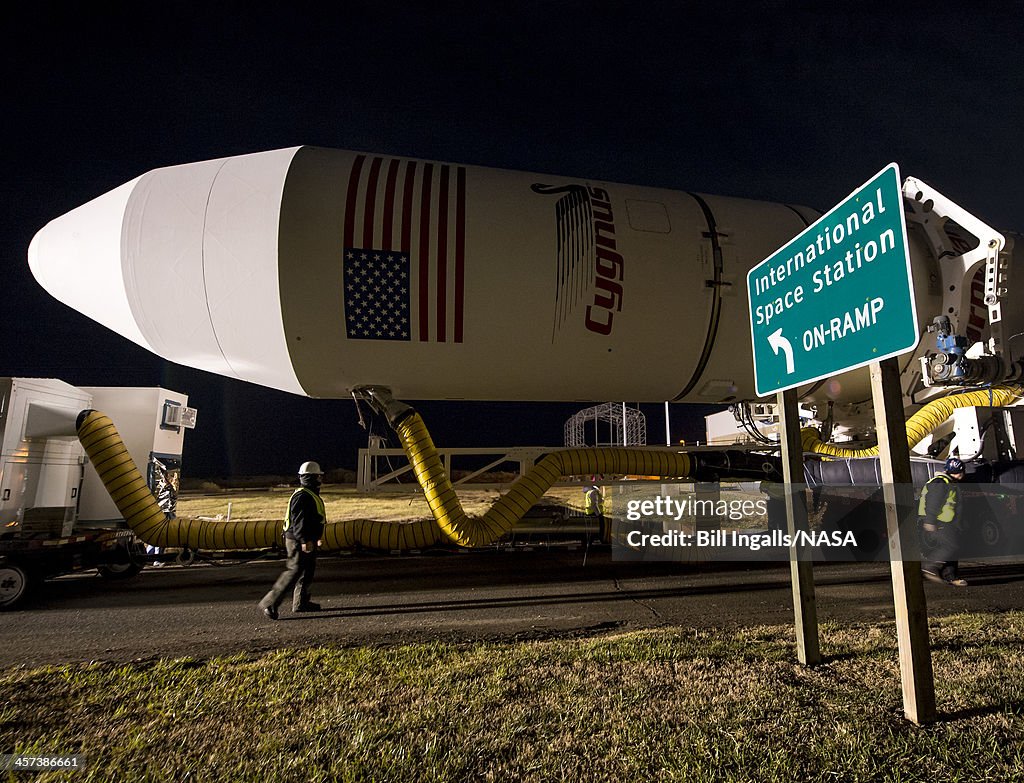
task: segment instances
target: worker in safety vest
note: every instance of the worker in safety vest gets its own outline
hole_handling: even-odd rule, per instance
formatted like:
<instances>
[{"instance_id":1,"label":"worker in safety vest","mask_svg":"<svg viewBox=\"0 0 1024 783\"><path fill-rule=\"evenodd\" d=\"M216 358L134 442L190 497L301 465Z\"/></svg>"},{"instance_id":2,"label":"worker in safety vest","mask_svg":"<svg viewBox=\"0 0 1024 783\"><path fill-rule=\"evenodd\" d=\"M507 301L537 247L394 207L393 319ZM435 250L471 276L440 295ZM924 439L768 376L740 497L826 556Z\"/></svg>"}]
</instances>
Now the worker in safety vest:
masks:
<instances>
[{"instance_id":1,"label":"worker in safety vest","mask_svg":"<svg viewBox=\"0 0 1024 783\"><path fill-rule=\"evenodd\" d=\"M951 457L945 461L944 471L938 473L925 484L919 500L918 517L924 531L933 535L937 543L931 554L932 561L924 563L923 572L926 577L934 581L940 581L948 585L961 587L967 585L966 581L958 576L958 562L955 558L959 542L961 503L959 483L965 476L965 465L958 457Z\"/></svg>"},{"instance_id":2,"label":"worker in safety vest","mask_svg":"<svg viewBox=\"0 0 1024 783\"><path fill-rule=\"evenodd\" d=\"M597 541L606 543L608 533L607 528L605 498L601 487L596 484L593 484L585 490L584 505L584 509L586 516L594 519L596 523L598 534Z\"/></svg>"},{"instance_id":3,"label":"worker in safety vest","mask_svg":"<svg viewBox=\"0 0 1024 783\"><path fill-rule=\"evenodd\" d=\"M307 461L299 469L300 486L291 497L284 521L284 535L287 557L285 570L270 590L259 603L259 607L264 615L273 620L278 619L278 608L288 590L292 590L292 612L308 612L321 610L320 605L310 601L309 590L314 574L318 547L322 544L322 538L326 517L323 499L320 495L323 472L317 462Z\"/></svg>"}]
</instances>

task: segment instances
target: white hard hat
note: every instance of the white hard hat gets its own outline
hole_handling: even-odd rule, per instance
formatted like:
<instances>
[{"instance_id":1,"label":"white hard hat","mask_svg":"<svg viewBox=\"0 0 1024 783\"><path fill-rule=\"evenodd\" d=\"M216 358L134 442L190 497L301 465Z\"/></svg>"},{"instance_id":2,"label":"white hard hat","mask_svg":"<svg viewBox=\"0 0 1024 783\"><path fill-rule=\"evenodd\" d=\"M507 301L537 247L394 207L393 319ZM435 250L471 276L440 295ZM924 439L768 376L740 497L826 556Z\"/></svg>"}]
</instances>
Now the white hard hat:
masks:
<instances>
[{"instance_id":1,"label":"white hard hat","mask_svg":"<svg viewBox=\"0 0 1024 783\"><path fill-rule=\"evenodd\" d=\"M300 467L298 473L300 475L323 475L323 472L317 462L313 461L306 461Z\"/></svg>"}]
</instances>

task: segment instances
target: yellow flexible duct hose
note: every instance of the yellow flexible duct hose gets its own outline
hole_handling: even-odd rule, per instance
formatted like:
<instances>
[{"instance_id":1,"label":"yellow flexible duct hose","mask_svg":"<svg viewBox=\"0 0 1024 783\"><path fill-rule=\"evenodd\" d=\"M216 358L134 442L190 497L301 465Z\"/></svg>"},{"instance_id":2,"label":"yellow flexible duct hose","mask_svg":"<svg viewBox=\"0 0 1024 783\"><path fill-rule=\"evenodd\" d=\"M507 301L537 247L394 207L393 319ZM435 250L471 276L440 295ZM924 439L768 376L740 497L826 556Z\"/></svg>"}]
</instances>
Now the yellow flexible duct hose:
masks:
<instances>
[{"instance_id":1,"label":"yellow flexible duct hose","mask_svg":"<svg viewBox=\"0 0 1024 783\"><path fill-rule=\"evenodd\" d=\"M101 480L126 522L139 538L150 545L164 547L186 547L199 550L233 550L258 549L282 545L282 522L278 520L248 521L222 521L167 517L152 494L109 417L97 411L86 411L79 417L78 436ZM408 523L367 520L347 520L326 525L323 537L325 549L348 548L358 544L369 548L387 550L424 548L439 542L440 536L436 523L430 519Z\"/></svg>"},{"instance_id":2,"label":"yellow flexible duct hose","mask_svg":"<svg viewBox=\"0 0 1024 783\"><path fill-rule=\"evenodd\" d=\"M925 405L908 419L906 423L908 445L912 449L927 435L939 427L952 415L954 410L967 407L1001 407L1009 405L1024 396L1024 388L1017 386L1003 386L990 389L963 393L931 401ZM817 429L809 427L801 430L801 438L804 451L840 458L857 458L878 456L878 446L859 449L850 449L823 443Z\"/></svg>"},{"instance_id":3,"label":"yellow flexible duct hose","mask_svg":"<svg viewBox=\"0 0 1024 783\"><path fill-rule=\"evenodd\" d=\"M523 476L481 517L470 517L466 514L447 475L434 444L419 414L412 412L396 423L395 427L441 533L451 542L466 547L479 547L492 543L510 531L513 526L561 476L606 473L654 475L664 477L689 477L693 463L687 454L618 448L574 449L555 452L545 457Z\"/></svg>"}]
</instances>

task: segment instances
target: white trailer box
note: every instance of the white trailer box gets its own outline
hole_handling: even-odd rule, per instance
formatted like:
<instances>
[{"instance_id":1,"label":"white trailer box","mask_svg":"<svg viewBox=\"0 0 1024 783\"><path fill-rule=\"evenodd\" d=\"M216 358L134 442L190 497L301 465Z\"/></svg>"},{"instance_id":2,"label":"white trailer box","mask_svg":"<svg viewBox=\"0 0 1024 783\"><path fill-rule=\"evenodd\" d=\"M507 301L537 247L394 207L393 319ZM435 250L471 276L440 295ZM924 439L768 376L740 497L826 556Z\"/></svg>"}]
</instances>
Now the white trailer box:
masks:
<instances>
[{"instance_id":1,"label":"white trailer box","mask_svg":"<svg viewBox=\"0 0 1024 783\"><path fill-rule=\"evenodd\" d=\"M92 407L110 416L117 428L130 454L165 511L173 514L175 510L184 434L184 430L194 426L196 411L187 407L188 395L161 388L113 387L85 387L84 391L92 395ZM122 518L93 467L87 463L79 515L80 525L92 527L121 523Z\"/></svg>"},{"instance_id":2,"label":"white trailer box","mask_svg":"<svg viewBox=\"0 0 1024 783\"><path fill-rule=\"evenodd\" d=\"M68 536L75 524L75 513L81 487L84 452L77 439L75 425L78 413L91 405L91 394L55 379L0 378L0 533L6 534Z\"/></svg>"}]
</instances>

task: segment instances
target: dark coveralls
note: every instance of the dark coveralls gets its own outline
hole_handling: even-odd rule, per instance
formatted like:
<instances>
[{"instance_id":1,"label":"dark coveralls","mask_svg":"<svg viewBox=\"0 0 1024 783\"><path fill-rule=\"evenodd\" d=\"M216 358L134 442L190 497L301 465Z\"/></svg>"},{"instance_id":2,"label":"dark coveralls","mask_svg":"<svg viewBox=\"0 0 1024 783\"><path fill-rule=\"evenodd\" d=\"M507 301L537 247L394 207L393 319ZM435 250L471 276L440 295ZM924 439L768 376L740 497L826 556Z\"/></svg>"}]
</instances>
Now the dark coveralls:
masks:
<instances>
[{"instance_id":1,"label":"dark coveralls","mask_svg":"<svg viewBox=\"0 0 1024 783\"><path fill-rule=\"evenodd\" d=\"M303 486L296 490L291 497L285 523L284 537L287 556L285 569L271 589L261 601L260 606L278 608L288 590L292 590L292 610L298 611L310 602L309 590L315 571L317 543L323 535L325 516L322 500L315 489ZM311 544L311 551L303 552L302 544Z\"/></svg>"},{"instance_id":2,"label":"dark coveralls","mask_svg":"<svg viewBox=\"0 0 1024 783\"><path fill-rule=\"evenodd\" d=\"M960 522L960 489L957 481L945 473L940 472L927 482L923 489L920 497L918 514L920 523L935 536L936 546L930 554L931 562L927 570L934 570L944 580L956 579L958 568L957 552L959 544Z\"/></svg>"}]
</instances>

